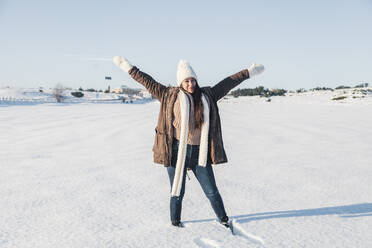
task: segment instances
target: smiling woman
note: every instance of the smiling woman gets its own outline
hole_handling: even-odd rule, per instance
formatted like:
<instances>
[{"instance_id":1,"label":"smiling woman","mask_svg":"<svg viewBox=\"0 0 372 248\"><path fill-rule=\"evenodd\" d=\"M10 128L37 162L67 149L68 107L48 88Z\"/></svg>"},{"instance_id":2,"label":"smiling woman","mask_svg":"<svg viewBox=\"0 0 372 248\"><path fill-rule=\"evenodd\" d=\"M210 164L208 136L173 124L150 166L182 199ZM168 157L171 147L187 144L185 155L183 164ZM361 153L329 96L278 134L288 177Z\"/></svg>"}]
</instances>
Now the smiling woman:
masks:
<instances>
[{"instance_id":1,"label":"smiling woman","mask_svg":"<svg viewBox=\"0 0 372 248\"><path fill-rule=\"evenodd\" d=\"M181 217L182 202L185 191L185 184L186 170L192 170L200 184L216 215L222 225L229 227L230 225L221 196L218 190L211 164L227 163L227 159L223 145L220 118L217 105L217 101L227 94L230 90L245 80L264 71L264 65L253 64L248 68L226 78L213 87L199 87L196 74L190 64L184 60L179 61L177 72L177 87L167 87L157 82L151 77L130 64L127 59L116 56L113 60L114 64L131 75L133 79L145 86L148 91L161 102L160 110L153 149L155 163L164 165L167 169L171 187L170 214L172 225L182 228Z\"/></svg>"},{"instance_id":2,"label":"smiling woman","mask_svg":"<svg viewBox=\"0 0 372 248\"><path fill-rule=\"evenodd\" d=\"M182 83L181 87L189 93L194 93L194 91L196 83L196 79L192 77L191 77L184 79L182 82Z\"/></svg>"}]
</instances>

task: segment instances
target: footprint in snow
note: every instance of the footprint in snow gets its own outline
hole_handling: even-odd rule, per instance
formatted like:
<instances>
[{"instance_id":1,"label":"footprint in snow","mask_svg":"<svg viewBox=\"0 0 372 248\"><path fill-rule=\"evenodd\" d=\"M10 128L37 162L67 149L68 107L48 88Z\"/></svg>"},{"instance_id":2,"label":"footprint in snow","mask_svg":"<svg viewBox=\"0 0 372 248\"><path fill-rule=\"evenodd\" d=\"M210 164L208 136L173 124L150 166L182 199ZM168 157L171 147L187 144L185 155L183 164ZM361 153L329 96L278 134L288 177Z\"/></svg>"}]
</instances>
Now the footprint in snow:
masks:
<instances>
[{"instance_id":1,"label":"footprint in snow","mask_svg":"<svg viewBox=\"0 0 372 248\"><path fill-rule=\"evenodd\" d=\"M260 245L264 245L264 240L261 238L248 232L235 220L233 220L233 223L234 235L238 235L243 237L252 242Z\"/></svg>"},{"instance_id":2,"label":"footprint in snow","mask_svg":"<svg viewBox=\"0 0 372 248\"><path fill-rule=\"evenodd\" d=\"M217 248L221 247L221 243L215 240L206 238L196 238L195 240L194 238L194 243L198 245L201 248Z\"/></svg>"}]
</instances>

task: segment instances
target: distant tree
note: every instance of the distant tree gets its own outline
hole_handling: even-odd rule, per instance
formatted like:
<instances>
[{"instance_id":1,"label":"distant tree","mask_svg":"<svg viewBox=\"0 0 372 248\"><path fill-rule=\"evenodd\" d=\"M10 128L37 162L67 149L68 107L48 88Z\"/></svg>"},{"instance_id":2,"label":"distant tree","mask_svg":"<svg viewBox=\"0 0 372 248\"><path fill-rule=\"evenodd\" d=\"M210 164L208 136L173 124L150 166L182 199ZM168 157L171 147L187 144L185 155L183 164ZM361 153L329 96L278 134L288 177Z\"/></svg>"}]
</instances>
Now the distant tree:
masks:
<instances>
[{"instance_id":1,"label":"distant tree","mask_svg":"<svg viewBox=\"0 0 372 248\"><path fill-rule=\"evenodd\" d=\"M329 90L333 91L333 89L332 88L324 87L318 87L311 89L314 91L322 91Z\"/></svg>"},{"instance_id":2,"label":"distant tree","mask_svg":"<svg viewBox=\"0 0 372 248\"><path fill-rule=\"evenodd\" d=\"M307 91L303 88L298 89L295 91L298 93L302 93Z\"/></svg>"},{"instance_id":3,"label":"distant tree","mask_svg":"<svg viewBox=\"0 0 372 248\"><path fill-rule=\"evenodd\" d=\"M92 92L96 92L98 91L92 88L90 88L85 91Z\"/></svg>"},{"instance_id":4,"label":"distant tree","mask_svg":"<svg viewBox=\"0 0 372 248\"><path fill-rule=\"evenodd\" d=\"M287 90L283 89L273 89L268 92L269 94L269 96L284 96L287 92Z\"/></svg>"},{"instance_id":5,"label":"distant tree","mask_svg":"<svg viewBox=\"0 0 372 248\"><path fill-rule=\"evenodd\" d=\"M78 91L79 90L80 91L84 91L82 87L79 87Z\"/></svg>"},{"instance_id":6,"label":"distant tree","mask_svg":"<svg viewBox=\"0 0 372 248\"><path fill-rule=\"evenodd\" d=\"M368 87L368 83L362 83L357 85L353 88L361 88Z\"/></svg>"},{"instance_id":7,"label":"distant tree","mask_svg":"<svg viewBox=\"0 0 372 248\"><path fill-rule=\"evenodd\" d=\"M230 93L233 97L246 96L257 96L257 95L262 97L277 96L284 96L287 91L284 89L272 89L270 90L266 88L266 90L263 86L259 86L255 88L253 88L239 89L235 90Z\"/></svg>"},{"instance_id":8,"label":"distant tree","mask_svg":"<svg viewBox=\"0 0 372 248\"><path fill-rule=\"evenodd\" d=\"M348 86L341 85L335 88L336 89L348 89L352 87Z\"/></svg>"}]
</instances>

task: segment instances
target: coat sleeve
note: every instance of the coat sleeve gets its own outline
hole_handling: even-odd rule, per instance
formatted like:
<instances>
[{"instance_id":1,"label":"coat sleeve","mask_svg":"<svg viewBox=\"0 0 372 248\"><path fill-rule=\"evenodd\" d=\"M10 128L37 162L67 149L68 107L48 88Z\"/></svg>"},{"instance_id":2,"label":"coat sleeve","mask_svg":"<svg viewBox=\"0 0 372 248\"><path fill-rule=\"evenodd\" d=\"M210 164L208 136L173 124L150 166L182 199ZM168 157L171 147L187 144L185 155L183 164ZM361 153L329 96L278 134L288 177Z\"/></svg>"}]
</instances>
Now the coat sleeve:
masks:
<instances>
[{"instance_id":1,"label":"coat sleeve","mask_svg":"<svg viewBox=\"0 0 372 248\"><path fill-rule=\"evenodd\" d=\"M229 91L238 85L245 80L249 78L249 74L247 69L245 69L224 79L211 88L216 102L223 97L229 93Z\"/></svg>"},{"instance_id":2,"label":"coat sleeve","mask_svg":"<svg viewBox=\"0 0 372 248\"><path fill-rule=\"evenodd\" d=\"M141 71L136 67L134 66L129 72L130 76L135 80L144 86L149 92L149 93L160 101L167 87L160 83L156 81L149 75Z\"/></svg>"}]
</instances>

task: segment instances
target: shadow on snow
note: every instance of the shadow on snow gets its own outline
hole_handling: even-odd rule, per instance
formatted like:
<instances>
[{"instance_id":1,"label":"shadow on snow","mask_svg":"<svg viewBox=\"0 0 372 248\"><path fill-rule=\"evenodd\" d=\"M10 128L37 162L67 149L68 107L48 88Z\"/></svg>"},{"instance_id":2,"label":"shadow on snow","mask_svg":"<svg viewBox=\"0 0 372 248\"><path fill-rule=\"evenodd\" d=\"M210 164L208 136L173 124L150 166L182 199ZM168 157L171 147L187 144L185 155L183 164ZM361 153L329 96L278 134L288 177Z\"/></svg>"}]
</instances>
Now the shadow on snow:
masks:
<instances>
[{"instance_id":1,"label":"shadow on snow","mask_svg":"<svg viewBox=\"0 0 372 248\"><path fill-rule=\"evenodd\" d=\"M340 206L319 208L308 209L296 210L278 211L257 213L241 215L231 216L229 217L234 219L240 223L244 223L252 221L256 221L270 219L284 218L303 217L308 217L330 215L337 215L343 218L350 218L361 217L372 216L372 203L363 203L361 204L357 204ZM184 221L184 223L193 223L198 222L198 223L215 221L215 219L203 219L201 220L194 220Z\"/></svg>"}]
</instances>

